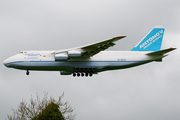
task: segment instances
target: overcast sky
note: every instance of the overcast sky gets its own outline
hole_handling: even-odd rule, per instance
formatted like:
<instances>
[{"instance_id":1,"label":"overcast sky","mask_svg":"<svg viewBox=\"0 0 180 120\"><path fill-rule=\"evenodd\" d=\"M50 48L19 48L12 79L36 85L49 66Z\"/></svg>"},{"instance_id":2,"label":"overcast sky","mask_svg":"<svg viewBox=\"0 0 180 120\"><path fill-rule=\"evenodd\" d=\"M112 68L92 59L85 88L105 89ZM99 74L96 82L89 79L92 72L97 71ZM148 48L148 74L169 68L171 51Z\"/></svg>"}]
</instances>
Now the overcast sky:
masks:
<instances>
[{"instance_id":1,"label":"overcast sky","mask_svg":"<svg viewBox=\"0 0 180 120\"><path fill-rule=\"evenodd\" d=\"M77 120L171 120L179 120L180 118L180 55L180 50L178 49L170 53L170 55L163 59L162 63L158 62L154 62L144 65L128 69L104 72L87 78L67 76L61 76L58 72L52 72L30 71L30 75L26 76L24 71L7 68L1 63L7 58L23 50L58 50L80 46L122 35L126 35L127 37L117 42L115 47L108 49L117 51L130 50L155 26L162 25L166 28L162 48L176 47L180 47L180 0L89 0L4 0L0 0L0 78L0 119L5 119L6 116L12 114L12 108L16 109L18 104L23 98L28 102L32 94L35 98L36 92L42 97L44 92L48 92L50 96L57 98L64 92L65 94L64 101L68 101L74 109Z\"/></svg>"}]
</instances>

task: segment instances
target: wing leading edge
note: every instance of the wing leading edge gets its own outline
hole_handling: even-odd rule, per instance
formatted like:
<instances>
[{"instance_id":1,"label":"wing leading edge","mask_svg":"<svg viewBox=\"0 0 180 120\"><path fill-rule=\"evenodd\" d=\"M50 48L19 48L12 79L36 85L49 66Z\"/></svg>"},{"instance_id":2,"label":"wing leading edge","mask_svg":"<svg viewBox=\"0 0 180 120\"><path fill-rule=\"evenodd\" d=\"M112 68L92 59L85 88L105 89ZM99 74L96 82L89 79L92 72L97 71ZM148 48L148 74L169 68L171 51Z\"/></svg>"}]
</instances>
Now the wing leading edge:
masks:
<instances>
[{"instance_id":1,"label":"wing leading edge","mask_svg":"<svg viewBox=\"0 0 180 120\"><path fill-rule=\"evenodd\" d=\"M73 57L79 58L84 57L90 57L100 52L101 51L108 49L108 48L113 46L115 45L114 41L115 42L127 36L117 36L119 37L115 37L111 39L102 41L87 45L79 47L66 50L61 50L55 51L56 56L58 54L64 54L68 56L69 55L71 55ZM74 53L74 56L73 55Z\"/></svg>"}]
</instances>

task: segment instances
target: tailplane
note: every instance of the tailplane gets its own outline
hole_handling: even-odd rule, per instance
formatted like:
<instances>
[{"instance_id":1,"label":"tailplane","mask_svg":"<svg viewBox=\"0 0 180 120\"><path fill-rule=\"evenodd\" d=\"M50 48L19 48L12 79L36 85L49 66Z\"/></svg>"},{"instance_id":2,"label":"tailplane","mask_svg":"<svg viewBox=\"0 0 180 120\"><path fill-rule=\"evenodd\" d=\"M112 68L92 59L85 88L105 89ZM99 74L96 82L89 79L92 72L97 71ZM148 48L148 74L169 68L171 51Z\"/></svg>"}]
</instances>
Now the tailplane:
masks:
<instances>
[{"instance_id":1,"label":"tailplane","mask_svg":"<svg viewBox=\"0 0 180 120\"><path fill-rule=\"evenodd\" d=\"M161 27L154 27L149 33L148 35L144 37L145 38L141 40L131 51L159 51L161 48L161 46L163 38L165 28Z\"/></svg>"},{"instance_id":2,"label":"tailplane","mask_svg":"<svg viewBox=\"0 0 180 120\"><path fill-rule=\"evenodd\" d=\"M150 56L163 55L167 53L176 49L177 48L172 48L171 46L171 48L158 51L148 53L146 54Z\"/></svg>"}]
</instances>

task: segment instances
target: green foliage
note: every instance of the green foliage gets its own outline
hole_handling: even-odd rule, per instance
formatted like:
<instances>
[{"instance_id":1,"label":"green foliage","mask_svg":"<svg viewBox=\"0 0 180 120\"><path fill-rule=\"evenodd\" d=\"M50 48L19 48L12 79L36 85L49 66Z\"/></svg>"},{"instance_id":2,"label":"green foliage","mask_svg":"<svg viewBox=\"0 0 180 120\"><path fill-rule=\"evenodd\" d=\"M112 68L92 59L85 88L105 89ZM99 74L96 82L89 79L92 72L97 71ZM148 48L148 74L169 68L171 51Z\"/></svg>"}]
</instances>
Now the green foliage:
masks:
<instances>
[{"instance_id":1,"label":"green foliage","mask_svg":"<svg viewBox=\"0 0 180 120\"><path fill-rule=\"evenodd\" d=\"M52 97L48 98L48 95L46 91L44 94L44 96L41 100L37 94L37 96L34 100L31 96L30 103L28 103L24 100L19 104L17 109L13 109L13 115L9 115L7 116L8 120L30 120L28 119L35 120L74 120L75 118L75 114L72 114L73 110L74 109L70 106L68 102L63 102L62 99L64 97L64 93L60 96L59 96L58 100L56 100L53 98Z\"/></svg>"},{"instance_id":2,"label":"green foliage","mask_svg":"<svg viewBox=\"0 0 180 120\"><path fill-rule=\"evenodd\" d=\"M42 111L42 112L34 118L31 119L33 120L65 120L62 114L59 110L59 106L53 102L52 102L43 110Z\"/></svg>"}]
</instances>

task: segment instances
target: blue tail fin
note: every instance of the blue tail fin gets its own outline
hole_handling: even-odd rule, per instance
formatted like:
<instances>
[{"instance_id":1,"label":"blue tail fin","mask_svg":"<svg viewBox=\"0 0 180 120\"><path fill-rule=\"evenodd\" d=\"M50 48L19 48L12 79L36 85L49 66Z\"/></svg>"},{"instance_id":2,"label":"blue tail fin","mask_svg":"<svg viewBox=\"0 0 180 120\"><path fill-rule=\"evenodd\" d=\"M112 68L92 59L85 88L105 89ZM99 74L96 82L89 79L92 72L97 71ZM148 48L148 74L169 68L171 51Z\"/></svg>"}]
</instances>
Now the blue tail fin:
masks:
<instances>
[{"instance_id":1,"label":"blue tail fin","mask_svg":"<svg viewBox=\"0 0 180 120\"><path fill-rule=\"evenodd\" d=\"M163 41L163 36L165 28L161 27L154 27L145 38L140 41L131 51L158 51L161 49L162 39Z\"/></svg>"}]
</instances>

